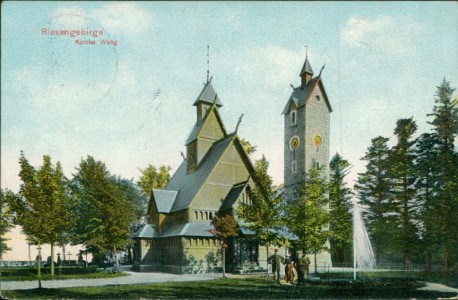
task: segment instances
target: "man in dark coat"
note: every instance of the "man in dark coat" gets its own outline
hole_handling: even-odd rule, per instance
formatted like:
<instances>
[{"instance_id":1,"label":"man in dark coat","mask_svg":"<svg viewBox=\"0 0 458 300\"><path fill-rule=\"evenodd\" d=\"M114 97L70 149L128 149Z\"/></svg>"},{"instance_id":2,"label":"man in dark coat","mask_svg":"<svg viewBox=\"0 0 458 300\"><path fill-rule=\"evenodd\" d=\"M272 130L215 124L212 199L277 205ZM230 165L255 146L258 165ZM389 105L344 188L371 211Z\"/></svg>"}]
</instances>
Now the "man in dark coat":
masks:
<instances>
[{"instance_id":1,"label":"man in dark coat","mask_svg":"<svg viewBox=\"0 0 458 300\"><path fill-rule=\"evenodd\" d=\"M299 250L297 253L295 264L295 267L297 271L298 275L298 285L305 285L305 276L308 275L309 266L310 262L309 258L307 257Z\"/></svg>"},{"instance_id":2,"label":"man in dark coat","mask_svg":"<svg viewBox=\"0 0 458 300\"><path fill-rule=\"evenodd\" d=\"M272 264L272 271L274 275L274 279L279 283L280 283L280 277L281 263L284 263L284 258L280 255L278 253L278 249L275 249L275 254L270 257L269 257L268 261Z\"/></svg>"}]
</instances>

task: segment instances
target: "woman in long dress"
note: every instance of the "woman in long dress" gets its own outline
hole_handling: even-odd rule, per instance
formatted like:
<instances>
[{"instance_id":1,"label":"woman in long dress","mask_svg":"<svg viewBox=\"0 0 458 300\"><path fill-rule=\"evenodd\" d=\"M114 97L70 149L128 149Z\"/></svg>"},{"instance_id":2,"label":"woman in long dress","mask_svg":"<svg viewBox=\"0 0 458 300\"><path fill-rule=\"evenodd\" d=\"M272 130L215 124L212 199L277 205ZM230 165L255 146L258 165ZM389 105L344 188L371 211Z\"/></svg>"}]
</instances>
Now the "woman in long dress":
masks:
<instances>
[{"instance_id":1,"label":"woman in long dress","mask_svg":"<svg viewBox=\"0 0 458 300\"><path fill-rule=\"evenodd\" d=\"M290 256L287 256L285 260L285 281L288 283L293 283L294 279L294 274L292 261Z\"/></svg>"}]
</instances>

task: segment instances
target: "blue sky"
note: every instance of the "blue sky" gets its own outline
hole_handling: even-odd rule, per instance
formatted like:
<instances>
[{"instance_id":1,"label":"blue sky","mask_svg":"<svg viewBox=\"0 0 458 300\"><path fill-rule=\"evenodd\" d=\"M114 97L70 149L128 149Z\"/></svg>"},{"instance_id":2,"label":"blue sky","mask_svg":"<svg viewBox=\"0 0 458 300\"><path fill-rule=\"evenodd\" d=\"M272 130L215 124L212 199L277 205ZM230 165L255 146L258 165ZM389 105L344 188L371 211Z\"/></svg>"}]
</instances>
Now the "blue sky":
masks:
<instances>
[{"instance_id":1,"label":"blue sky","mask_svg":"<svg viewBox=\"0 0 458 300\"><path fill-rule=\"evenodd\" d=\"M372 139L379 135L392 138L396 119L414 117L419 126L419 133L429 130L426 115L432 111L436 89L445 76L454 88L458 86L458 5L453 2L162 2L2 2L1 29L1 187L18 191L19 153L23 151L32 164L39 166L45 153L61 162L67 176L71 176L81 159L89 155L105 162L111 172L127 178L139 178L138 168L153 164L169 164L175 170L181 161L180 151L185 151L184 143L196 119L195 109L192 105L201 90L206 79L207 45L210 45L210 70L215 88L224 106L220 111L228 131L234 131L239 116L243 113L244 117L238 133L258 147L253 160L264 154L271 164L271 174L277 184L283 183L283 119L281 112L291 92L290 84L297 86L307 44L309 60L316 75L325 63L322 78L333 109L331 120L331 153L341 152L354 166L349 177L350 184L364 168L364 163L360 161ZM62 30L92 29L103 30L103 37L90 38L98 43L102 39L117 40L119 46L93 45L76 45L72 37L42 35L42 28Z\"/></svg>"}]
</instances>

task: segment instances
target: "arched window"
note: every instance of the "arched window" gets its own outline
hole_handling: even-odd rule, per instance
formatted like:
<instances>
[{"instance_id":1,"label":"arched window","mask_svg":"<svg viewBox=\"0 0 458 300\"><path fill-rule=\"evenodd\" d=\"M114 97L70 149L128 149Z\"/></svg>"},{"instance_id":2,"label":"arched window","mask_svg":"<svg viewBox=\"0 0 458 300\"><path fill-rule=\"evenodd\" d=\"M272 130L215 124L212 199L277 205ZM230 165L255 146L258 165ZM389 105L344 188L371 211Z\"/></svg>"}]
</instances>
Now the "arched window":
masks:
<instances>
[{"instance_id":1,"label":"arched window","mask_svg":"<svg viewBox=\"0 0 458 300\"><path fill-rule=\"evenodd\" d=\"M296 125L297 121L297 114L296 110L292 110L290 116L291 114L291 125Z\"/></svg>"},{"instance_id":2,"label":"arched window","mask_svg":"<svg viewBox=\"0 0 458 300\"><path fill-rule=\"evenodd\" d=\"M210 212L210 219L213 219L213 212Z\"/></svg>"},{"instance_id":3,"label":"arched window","mask_svg":"<svg viewBox=\"0 0 458 300\"><path fill-rule=\"evenodd\" d=\"M204 218L203 212L201 210L200 215L202 221Z\"/></svg>"},{"instance_id":4,"label":"arched window","mask_svg":"<svg viewBox=\"0 0 458 300\"><path fill-rule=\"evenodd\" d=\"M207 210L205 213L205 217L207 221L209 216Z\"/></svg>"},{"instance_id":5,"label":"arched window","mask_svg":"<svg viewBox=\"0 0 458 300\"><path fill-rule=\"evenodd\" d=\"M195 211L195 218L197 221L198 217L198 213L199 212Z\"/></svg>"}]
</instances>

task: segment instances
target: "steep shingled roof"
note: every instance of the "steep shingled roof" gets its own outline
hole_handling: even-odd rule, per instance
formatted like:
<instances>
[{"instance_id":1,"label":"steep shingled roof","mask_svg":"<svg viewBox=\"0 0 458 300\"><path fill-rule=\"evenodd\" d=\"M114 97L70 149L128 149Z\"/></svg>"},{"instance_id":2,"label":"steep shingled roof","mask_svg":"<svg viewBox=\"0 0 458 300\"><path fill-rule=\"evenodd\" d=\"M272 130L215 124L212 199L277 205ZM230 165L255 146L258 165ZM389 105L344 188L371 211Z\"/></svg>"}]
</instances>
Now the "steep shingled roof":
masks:
<instances>
[{"instance_id":1,"label":"steep shingled roof","mask_svg":"<svg viewBox=\"0 0 458 300\"><path fill-rule=\"evenodd\" d=\"M244 189L248 183L248 181L247 181L234 185L224 200L220 208L220 210L229 209L227 208L232 208L241 193Z\"/></svg>"},{"instance_id":2,"label":"steep shingled roof","mask_svg":"<svg viewBox=\"0 0 458 300\"><path fill-rule=\"evenodd\" d=\"M155 226L151 224L145 224L144 226L134 233L132 234L132 238L151 238L158 237L158 234L156 230L155 231Z\"/></svg>"},{"instance_id":3,"label":"steep shingled roof","mask_svg":"<svg viewBox=\"0 0 458 300\"><path fill-rule=\"evenodd\" d=\"M209 117L211 112L214 111L217 119L221 126L224 136L228 135L227 134L225 127L222 121L222 119L217 108L217 104L215 102L207 112L204 118L201 119L197 121L186 141L185 144L186 145L198 138L199 134Z\"/></svg>"},{"instance_id":4,"label":"steep shingled roof","mask_svg":"<svg viewBox=\"0 0 458 300\"><path fill-rule=\"evenodd\" d=\"M320 77L315 77L309 82L305 88L300 87L294 88L292 93L283 110L282 114L285 114L289 112L289 107L293 101L297 108L303 107L306 103L311 94L318 84L320 86L324 95L325 100L329 110L332 111L332 108L327 97L327 95L321 80Z\"/></svg>"},{"instance_id":5,"label":"steep shingled roof","mask_svg":"<svg viewBox=\"0 0 458 300\"><path fill-rule=\"evenodd\" d=\"M157 209L159 213L169 213L175 200L178 193L178 191L159 189L154 189L153 192L154 199L156 203Z\"/></svg>"},{"instance_id":6,"label":"steep shingled roof","mask_svg":"<svg viewBox=\"0 0 458 300\"><path fill-rule=\"evenodd\" d=\"M195 101L193 105L196 106L199 101L206 102L204 103L212 104L215 102L218 107L219 107L223 106L215 91L211 83L211 81L210 81L205 84L205 85L203 89Z\"/></svg>"},{"instance_id":7,"label":"steep shingled roof","mask_svg":"<svg viewBox=\"0 0 458 300\"><path fill-rule=\"evenodd\" d=\"M213 144L205 156L200 163L196 170L190 173L187 173L187 160L184 160L169 182L165 189L167 190L178 191L176 199L170 211L177 211L188 208L190 204L222 156L231 144L235 136L236 135L232 134Z\"/></svg>"},{"instance_id":8,"label":"steep shingled roof","mask_svg":"<svg viewBox=\"0 0 458 300\"><path fill-rule=\"evenodd\" d=\"M160 237L162 238L166 237L181 236L187 236L210 237L214 236L210 233L211 227L210 222L193 222L191 223L177 224L169 227L165 231L161 233Z\"/></svg>"},{"instance_id":9,"label":"steep shingled roof","mask_svg":"<svg viewBox=\"0 0 458 300\"><path fill-rule=\"evenodd\" d=\"M303 67L300 73L300 76L305 73L311 74L312 75L314 74L308 59L306 56L306 59L304 63Z\"/></svg>"}]
</instances>

